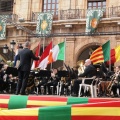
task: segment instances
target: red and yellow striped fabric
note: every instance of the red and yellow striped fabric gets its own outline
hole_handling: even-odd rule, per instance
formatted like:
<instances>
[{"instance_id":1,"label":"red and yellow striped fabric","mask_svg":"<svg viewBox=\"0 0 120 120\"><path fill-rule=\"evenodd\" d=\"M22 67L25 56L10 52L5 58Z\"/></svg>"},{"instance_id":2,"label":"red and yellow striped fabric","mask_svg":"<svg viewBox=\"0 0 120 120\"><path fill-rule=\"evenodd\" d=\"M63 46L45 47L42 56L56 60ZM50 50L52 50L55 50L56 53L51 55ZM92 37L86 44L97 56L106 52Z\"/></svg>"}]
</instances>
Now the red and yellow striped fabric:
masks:
<instances>
[{"instance_id":1,"label":"red and yellow striped fabric","mask_svg":"<svg viewBox=\"0 0 120 120\"><path fill-rule=\"evenodd\" d=\"M0 109L14 109L25 108L38 107L53 106L59 106L57 105L61 106L65 105L80 104L94 103L99 102L111 101L120 100L119 98L89 98L73 97L69 97L53 96L36 96L32 95L26 96L17 95L19 96L13 95L0 95Z\"/></svg>"},{"instance_id":2,"label":"red and yellow striped fabric","mask_svg":"<svg viewBox=\"0 0 120 120\"><path fill-rule=\"evenodd\" d=\"M84 105L86 104L78 105L72 105L72 110L71 117L72 115L72 120L82 120L80 119L89 120L104 120L102 119L109 120L119 120L120 118L120 102L118 101L114 101L110 102L111 101L107 102L103 102L99 103L88 104Z\"/></svg>"},{"instance_id":3,"label":"red and yellow striped fabric","mask_svg":"<svg viewBox=\"0 0 120 120\"><path fill-rule=\"evenodd\" d=\"M28 120L26 119L33 120L104 120L102 119L109 120L119 120L120 118L120 101L111 101L107 102L94 103L82 104L71 105L59 106L48 107L34 108L27 108L23 109L9 110L1 110L0 113L0 120Z\"/></svg>"},{"instance_id":4,"label":"red and yellow striped fabric","mask_svg":"<svg viewBox=\"0 0 120 120\"><path fill-rule=\"evenodd\" d=\"M114 64L116 62L120 61L120 54L119 56L120 52L120 46L118 46L115 48L110 50L110 60L106 62L109 64Z\"/></svg>"},{"instance_id":5,"label":"red and yellow striped fabric","mask_svg":"<svg viewBox=\"0 0 120 120\"><path fill-rule=\"evenodd\" d=\"M104 59L102 47L101 46L95 50L90 57L90 58L94 65L95 64L104 62Z\"/></svg>"},{"instance_id":6,"label":"red and yellow striped fabric","mask_svg":"<svg viewBox=\"0 0 120 120\"><path fill-rule=\"evenodd\" d=\"M90 57L90 58L93 63L93 64L102 63L108 61L110 58L110 41L107 41L106 43L99 47L94 51Z\"/></svg>"},{"instance_id":7,"label":"red and yellow striped fabric","mask_svg":"<svg viewBox=\"0 0 120 120\"><path fill-rule=\"evenodd\" d=\"M8 109L9 99L10 99L10 95L0 95L0 109Z\"/></svg>"}]
</instances>

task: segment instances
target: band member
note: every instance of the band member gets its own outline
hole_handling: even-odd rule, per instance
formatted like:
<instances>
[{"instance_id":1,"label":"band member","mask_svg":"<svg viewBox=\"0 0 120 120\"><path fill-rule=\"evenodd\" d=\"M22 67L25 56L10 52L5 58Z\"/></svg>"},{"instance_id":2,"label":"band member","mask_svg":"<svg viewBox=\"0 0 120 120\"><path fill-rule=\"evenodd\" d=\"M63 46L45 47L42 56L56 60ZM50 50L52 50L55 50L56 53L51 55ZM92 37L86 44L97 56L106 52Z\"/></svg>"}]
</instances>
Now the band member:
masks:
<instances>
[{"instance_id":1,"label":"band member","mask_svg":"<svg viewBox=\"0 0 120 120\"><path fill-rule=\"evenodd\" d=\"M14 67L18 67L18 64L17 66L18 62L17 59L18 61L18 53L24 48L19 48L19 46L18 44L16 51L16 53L14 59L14 65L13 63Z\"/></svg>"},{"instance_id":2,"label":"band member","mask_svg":"<svg viewBox=\"0 0 120 120\"><path fill-rule=\"evenodd\" d=\"M5 75L4 71L2 67L3 67L1 63L0 66L1 64L0 69L0 93L3 93L4 87L4 75Z\"/></svg>"},{"instance_id":3,"label":"band member","mask_svg":"<svg viewBox=\"0 0 120 120\"><path fill-rule=\"evenodd\" d=\"M110 90L111 89L112 92L113 90L113 97L118 97L117 89L119 89L119 95L120 93L120 66L117 66L115 69L115 73L111 79L114 79L110 81L112 82L110 88L111 86Z\"/></svg>"},{"instance_id":4,"label":"band member","mask_svg":"<svg viewBox=\"0 0 120 120\"><path fill-rule=\"evenodd\" d=\"M83 77L90 78L94 76L96 76L96 69L93 65L90 59L86 59L85 62L84 66L85 64L85 68L84 73L80 74L79 77ZM82 80L80 79L78 79L74 81L73 89L73 93L72 96L78 96L79 84L83 83L82 82ZM82 90L82 95L80 96L84 96L84 90Z\"/></svg>"},{"instance_id":5,"label":"band member","mask_svg":"<svg viewBox=\"0 0 120 120\"><path fill-rule=\"evenodd\" d=\"M71 92L68 88L71 84L71 79L72 78L68 77L63 78L66 80L63 80L62 84L61 82L61 95L64 95L64 91L66 95L70 95L70 91Z\"/></svg>"},{"instance_id":6,"label":"band member","mask_svg":"<svg viewBox=\"0 0 120 120\"><path fill-rule=\"evenodd\" d=\"M51 75L50 79L47 83L46 86L48 89L48 94L52 94L52 91L50 90L50 86L53 86L53 94L55 94L56 88L57 84L58 86L59 78L57 74L58 70L57 69L53 69L51 73Z\"/></svg>"},{"instance_id":7,"label":"band member","mask_svg":"<svg viewBox=\"0 0 120 120\"><path fill-rule=\"evenodd\" d=\"M20 60L20 63L18 67L18 81L16 90L16 94L17 96L20 92L21 95L25 95L26 94L25 91L27 84L28 79L31 67L31 59L35 60L39 60L40 57L36 57L33 53L31 49L30 51L30 42L27 41L24 46L24 49L19 52L18 55L18 60Z\"/></svg>"}]
</instances>

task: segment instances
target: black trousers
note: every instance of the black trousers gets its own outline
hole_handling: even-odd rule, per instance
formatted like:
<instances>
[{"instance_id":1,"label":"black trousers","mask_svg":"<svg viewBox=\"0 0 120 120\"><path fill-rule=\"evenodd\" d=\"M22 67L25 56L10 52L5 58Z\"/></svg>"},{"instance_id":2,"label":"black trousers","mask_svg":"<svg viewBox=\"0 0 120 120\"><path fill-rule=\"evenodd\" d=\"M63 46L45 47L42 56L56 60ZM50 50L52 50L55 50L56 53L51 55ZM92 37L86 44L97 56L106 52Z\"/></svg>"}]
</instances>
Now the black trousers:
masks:
<instances>
[{"instance_id":1,"label":"black trousers","mask_svg":"<svg viewBox=\"0 0 120 120\"><path fill-rule=\"evenodd\" d=\"M16 90L16 94L22 93L20 94L24 95L25 94L25 90L27 86L28 79L29 77L30 71L18 71L18 81Z\"/></svg>"},{"instance_id":2,"label":"black trousers","mask_svg":"<svg viewBox=\"0 0 120 120\"><path fill-rule=\"evenodd\" d=\"M53 94L55 94L56 88L56 87L58 83L56 80L54 80L52 81L47 83L46 86L48 89L48 94L52 94L50 88L50 86L53 86Z\"/></svg>"},{"instance_id":3,"label":"black trousers","mask_svg":"<svg viewBox=\"0 0 120 120\"><path fill-rule=\"evenodd\" d=\"M76 79L78 80L74 80L73 91L74 94L78 95L79 88L79 84L83 83L82 82L82 80ZM82 87L81 92L82 90L82 94L84 94L84 89Z\"/></svg>"},{"instance_id":4,"label":"black trousers","mask_svg":"<svg viewBox=\"0 0 120 120\"><path fill-rule=\"evenodd\" d=\"M118 94L117 93L117 87L119 90L119 95L120 93L120 84L115 84L117 83L113 84L112 89L110 90L112 90L114 95Z\"/></svg>"}]
</instances>

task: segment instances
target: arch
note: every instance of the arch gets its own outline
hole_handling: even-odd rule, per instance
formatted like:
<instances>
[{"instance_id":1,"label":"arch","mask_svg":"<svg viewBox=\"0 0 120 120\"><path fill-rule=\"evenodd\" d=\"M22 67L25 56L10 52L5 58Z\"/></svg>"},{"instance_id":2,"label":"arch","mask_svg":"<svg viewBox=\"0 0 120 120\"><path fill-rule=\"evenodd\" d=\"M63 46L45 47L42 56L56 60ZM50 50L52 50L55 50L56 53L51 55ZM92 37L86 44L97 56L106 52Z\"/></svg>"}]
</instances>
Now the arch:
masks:
<instances>
[{"instance_id":1,"label":"arch","mask_svg":"<svg viewBox=\"0 0 120 120\"><path fill-rule=\"evenodd\" d=\"M82 54L82 52L86 49L91 47L92 46L96 46L96 47L101 45L101 44L97 42L93 42L86 44L84 41L84 43L77 46L75 50L75 62L76 64L79 58L80 54Z\"/></svg>"}]
</instances>

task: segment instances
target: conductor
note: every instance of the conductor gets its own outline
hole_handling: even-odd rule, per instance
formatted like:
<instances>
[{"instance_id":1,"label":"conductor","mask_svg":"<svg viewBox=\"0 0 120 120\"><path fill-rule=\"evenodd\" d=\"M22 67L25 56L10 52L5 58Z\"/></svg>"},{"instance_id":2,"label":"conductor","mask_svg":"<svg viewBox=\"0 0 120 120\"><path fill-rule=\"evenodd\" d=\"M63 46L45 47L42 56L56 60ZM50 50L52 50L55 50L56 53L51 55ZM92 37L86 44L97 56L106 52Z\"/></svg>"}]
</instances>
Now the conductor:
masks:
<instances>
[{"instance_id":1,"label":"conductor","mask_svg":"<svg viewBox=\"0 0 120 120\"><path fill-rule=\"evenodd\" d=\"M18 67L18 81L16 91L16 93L14 94L19 95L17 94L26 95L25 91L27 84L30 71L31 67L31 59L35 60L39 60L40 58L41 57L36 57L33 53L31 49L30 51L30 48L31 46L29 41L27 41L24 46L24 49L19 52L18 56L18 60L20 60L20 63Z\"/></svg>"}]
</instances>

